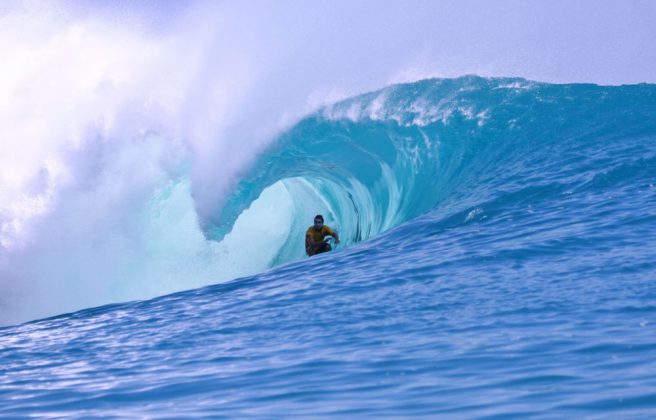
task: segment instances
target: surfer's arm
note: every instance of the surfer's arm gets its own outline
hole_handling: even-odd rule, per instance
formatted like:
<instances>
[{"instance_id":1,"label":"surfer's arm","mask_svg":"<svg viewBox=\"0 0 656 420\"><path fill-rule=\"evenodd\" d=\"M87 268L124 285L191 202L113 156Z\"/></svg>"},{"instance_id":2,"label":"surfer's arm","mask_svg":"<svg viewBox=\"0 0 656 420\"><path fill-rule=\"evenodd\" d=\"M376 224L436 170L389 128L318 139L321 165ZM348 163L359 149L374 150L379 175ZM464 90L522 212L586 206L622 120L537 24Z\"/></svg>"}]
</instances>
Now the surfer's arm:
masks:
<instances>
[{"instance_id":1,"label":"surfer's arm","mask_svg":"<svg viewBox=\"0 0 656 420\"><path fill-rule=\"evenodd\" d=\"M335 238L335 244L339 244L340 242L340 240L338 235L333 229L329 228L327 233Z\"/></svg>"}]
</instances>

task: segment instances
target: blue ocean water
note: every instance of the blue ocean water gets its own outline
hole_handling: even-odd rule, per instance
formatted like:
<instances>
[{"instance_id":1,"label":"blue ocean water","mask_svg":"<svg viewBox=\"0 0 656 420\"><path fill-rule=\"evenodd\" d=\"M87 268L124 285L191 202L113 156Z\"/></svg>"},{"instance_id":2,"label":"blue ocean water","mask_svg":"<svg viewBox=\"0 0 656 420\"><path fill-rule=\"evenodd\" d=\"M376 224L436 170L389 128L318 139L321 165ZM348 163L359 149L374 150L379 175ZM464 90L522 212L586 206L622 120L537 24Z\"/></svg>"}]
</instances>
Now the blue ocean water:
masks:
<instances>
[{"instance_id":1,"label":"blue ocean water","mask_svg":"<svg viewBox=\"0 0 656 420\"><path fill-rule=\"evenodd\" d=\"M392 86L321 109L282 134L242 178L221 210L200 222L207 237L220 242L247 208L267 191L286 191L293 224L268 271L233 281L147 300L102 306L0 329L0 414L4 416L291 416L593 417L654 418L656 408L656 86L553 85L518 79L488 79L471 76L457 79L434 79ZM303 232L320 211L344 240L334 252L304 259Z\"/></svg>"}]
</instances>

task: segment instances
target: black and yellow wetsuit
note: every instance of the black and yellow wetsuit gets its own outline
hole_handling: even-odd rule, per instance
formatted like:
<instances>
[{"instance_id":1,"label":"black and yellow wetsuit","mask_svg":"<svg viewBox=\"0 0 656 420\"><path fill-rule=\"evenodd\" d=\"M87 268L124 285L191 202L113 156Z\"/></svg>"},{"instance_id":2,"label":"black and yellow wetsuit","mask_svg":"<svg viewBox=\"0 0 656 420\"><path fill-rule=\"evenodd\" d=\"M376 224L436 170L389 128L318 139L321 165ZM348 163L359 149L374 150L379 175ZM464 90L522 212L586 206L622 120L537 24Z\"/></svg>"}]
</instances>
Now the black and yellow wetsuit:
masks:
<instances>
[{"instance_id":1,"label":"black and yellow wetsuit","mask_svg":"<svg viewBox=\"0 0 656 420\"><path fill-rule=\"evenodd\" d=\"M323 242L326 236L335 236L334 232L328 225L323 225L321 230L317 230L313 225L307 230L306 235L306 239L305 243L306 251L307 255L311 256L313 255L331 250L330 244ZM310 238L314 241L314 245L311 244Z\"/></svg>"}]
</instances>

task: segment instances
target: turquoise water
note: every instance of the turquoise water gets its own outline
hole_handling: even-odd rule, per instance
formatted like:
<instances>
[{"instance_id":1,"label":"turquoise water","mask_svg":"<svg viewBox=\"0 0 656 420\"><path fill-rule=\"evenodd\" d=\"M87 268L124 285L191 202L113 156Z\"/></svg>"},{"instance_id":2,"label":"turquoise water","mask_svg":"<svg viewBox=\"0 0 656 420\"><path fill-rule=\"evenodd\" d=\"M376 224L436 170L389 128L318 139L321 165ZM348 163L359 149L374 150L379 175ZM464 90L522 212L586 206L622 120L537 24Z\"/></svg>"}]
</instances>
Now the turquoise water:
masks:
<instances>
[{"instance_id":1,"label":"turquoise water","mask_svg":"<svg viewBox=\"0 0 656 420\"><path fill-rule=\"evenodd\" d=\"M230 282L146 300L99 307L0 329L0 416L279 416L511 416L653 418L656 414L656 168L656 86L550 85L523 80L465 77L392 86L321 109L285 132L245 173L222 208L199 222L207 238L221 242L248 208L264 200L277 200L290 219L290 235L276 247L271 270ZM344 243L335 252L304 259L302 233L318 211L339 231Z\"/></svg>"}]
</instances>

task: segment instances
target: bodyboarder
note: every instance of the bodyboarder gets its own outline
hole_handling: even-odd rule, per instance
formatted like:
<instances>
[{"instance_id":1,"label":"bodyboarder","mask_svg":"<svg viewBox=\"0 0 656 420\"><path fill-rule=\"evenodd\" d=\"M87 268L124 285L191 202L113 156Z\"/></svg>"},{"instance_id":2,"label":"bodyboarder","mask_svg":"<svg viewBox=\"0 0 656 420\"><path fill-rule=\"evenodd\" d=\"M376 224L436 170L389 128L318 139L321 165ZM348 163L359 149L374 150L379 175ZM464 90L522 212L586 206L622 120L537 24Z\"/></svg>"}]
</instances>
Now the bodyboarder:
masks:
<instances>
[{"instance_id":1,"label":"bodyboarder","mask_svg":"<svg viewBox=\"0 0 656 420\"><path fill-rule=\"evenodd\" d=\"M314 224L308 228L306 233L305 246L307 255L311 256L332 250L331 245L325 240L327 236L331 236L335 238L335 244L339 244L340 242L338 235L335 231L328 226L324 224L324 219L322 215L317 215L314 219Z\"/></svg>"}]
</instances>

